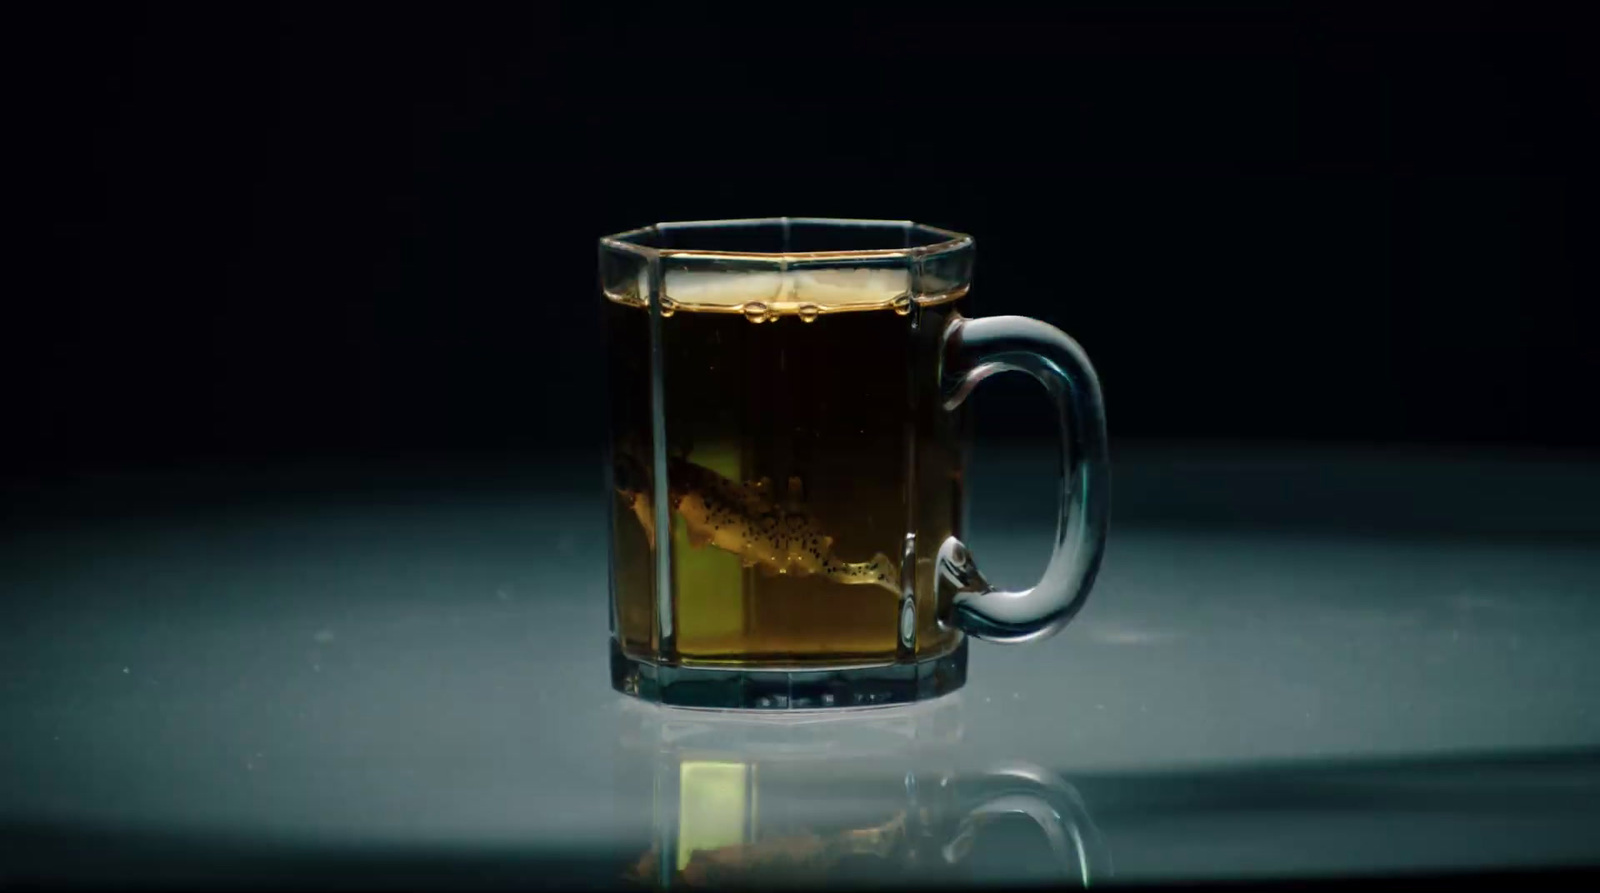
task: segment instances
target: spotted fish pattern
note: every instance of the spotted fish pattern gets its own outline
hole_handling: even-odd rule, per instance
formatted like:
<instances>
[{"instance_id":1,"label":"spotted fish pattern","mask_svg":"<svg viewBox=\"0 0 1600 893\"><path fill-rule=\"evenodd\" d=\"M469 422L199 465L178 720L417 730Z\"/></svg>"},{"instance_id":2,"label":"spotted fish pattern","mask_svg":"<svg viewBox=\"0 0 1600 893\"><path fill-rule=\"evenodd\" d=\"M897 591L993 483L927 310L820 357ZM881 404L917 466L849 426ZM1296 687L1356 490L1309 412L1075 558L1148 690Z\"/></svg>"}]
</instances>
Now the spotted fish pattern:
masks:
<instances>
[{"instance_id":1,"label":"spotted fish pattern","mask_svg":"<svg viewBox=\"0 0 1600 893\"><path fill-rule=\"evenodd\" d=\"M844 561L832 553L833 537L826 535L803 505L803 485L797 477L789 480L785 499L775 501L770 478L742 484L684 458L668 459L670 510L683 519L691 548L712 547L738 555L744 566L768 575L819 576L844 585L876 585L899 595L898 569L883 552L866 561ZM645 477L636 470L632 474L618 474L616 491L643 528L653 549L655 542L655 517Z\"/></svg>"}]
</instances>

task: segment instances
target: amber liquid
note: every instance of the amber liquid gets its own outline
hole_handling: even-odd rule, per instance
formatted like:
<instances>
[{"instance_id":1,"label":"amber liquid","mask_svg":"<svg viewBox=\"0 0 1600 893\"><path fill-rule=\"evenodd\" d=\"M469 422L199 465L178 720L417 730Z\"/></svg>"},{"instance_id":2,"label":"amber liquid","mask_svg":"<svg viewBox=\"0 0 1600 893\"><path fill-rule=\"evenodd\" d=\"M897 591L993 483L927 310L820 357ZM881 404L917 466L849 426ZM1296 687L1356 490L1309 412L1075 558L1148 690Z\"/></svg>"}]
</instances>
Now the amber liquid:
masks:
<instances>
[{"instance_id":1,"label":"amber liquid","mask_svg":"<svg viewBox=\"0 0 1600 893\"><path fill-rule=\"evenodd\" d=\"M683 665L789 667L867 665L940 655L957 645L958 635L937 623L932 560L945 537L959 534L965 418L941 408L938 385L939 349L959 302L951 298L925 304L866 295L819 308L808 304L740 309L726 301L702 307L679 303L654 321L647 307L615 299L606 302L612 420L612 588L615 636L628 656ZM902 588L909 577L916 609L914 644L901 642L901 595L887 586L843 583L822 573L775 572L771 564L740 553L735 540L697 543L695 524L679 510L709 480L756 487L831 539L831 557L840 562L867 562L880 554L892 561ZM662 397L669 482L671 535L652 537L653 507L639 512L631 492L653 487L651 324L658 327ZM670 624L658 619L658 547L670 550Z\"/></svg>"}]
</instances>

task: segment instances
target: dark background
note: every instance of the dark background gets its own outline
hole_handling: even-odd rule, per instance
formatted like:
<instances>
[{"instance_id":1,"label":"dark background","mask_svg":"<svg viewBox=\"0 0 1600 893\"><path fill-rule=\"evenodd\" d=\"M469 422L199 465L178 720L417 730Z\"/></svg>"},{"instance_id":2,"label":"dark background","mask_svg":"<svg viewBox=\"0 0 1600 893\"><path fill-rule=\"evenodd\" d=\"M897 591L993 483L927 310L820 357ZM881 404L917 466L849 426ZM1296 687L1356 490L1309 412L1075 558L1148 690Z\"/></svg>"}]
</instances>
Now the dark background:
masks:
<instances>
[{"instance_id":1,"label":"dark background","mask_svg":"<svg viewBox=\"0 0 1600 893\"><path fill-rule=\"evenodd\" d=\"M524 454L598 444L602 393L594 239L657 220L790 214L908 218L972 232L980 243L975 311L1033 314L1072 331L1098 363L1115 439L1595 449L1600 354L1585 309L1597 292L1594 47L1575 19L1487 4L1381 11L1283 5L1110 4L1027 10L989 3L729 11L700 5L166 6L59 7L15 24L27 71L11 118L24 149L22 221L29 230L5 307L7 475L39 478L104 468L242 463L293 457ZM1043 405L1025 382L987 388L981 404L987 436L1044 432Z\"/></svg>"},{"instance_id":2,"label":"dark background","mask_svg":"<svg viewBox=\"0 0 1600 893\"><path fill-rule=\"evenodd\" d=\"M1059 643L976 653L960 753L913 748L939 772L1021 759L1064 773L1107 833L1122 881L1594 862L1600 638L1600 431L1596 431L1596 42L1585 21L1522 5L1036 4L632 5L36 5L5 20L7 214L14 223L0 310L0 882L339 882L394 877L512 886L609 885L644 849L627 836L673 808L612 764L665 731L608 718L601 623L607 531L598 446L603 406L595 238L660 219L783 214L905 217L973 232L980 242L974 310L1043 316L1079 337L1103 374L1116 463L1109 557L1088 608ZM971 545L997 584L1034 580L1055 533L1050 450L1021 448L973 465ZM807 788L793 815L854 817L907 775L897 759L851 761L851 733L827 748L832 784ZM1036 385L1008 375L978 393L980 439L1049 434ZM1015 825L987 824L976 850L994 857L1026 870Z\"/></svg>"}]
</instances>

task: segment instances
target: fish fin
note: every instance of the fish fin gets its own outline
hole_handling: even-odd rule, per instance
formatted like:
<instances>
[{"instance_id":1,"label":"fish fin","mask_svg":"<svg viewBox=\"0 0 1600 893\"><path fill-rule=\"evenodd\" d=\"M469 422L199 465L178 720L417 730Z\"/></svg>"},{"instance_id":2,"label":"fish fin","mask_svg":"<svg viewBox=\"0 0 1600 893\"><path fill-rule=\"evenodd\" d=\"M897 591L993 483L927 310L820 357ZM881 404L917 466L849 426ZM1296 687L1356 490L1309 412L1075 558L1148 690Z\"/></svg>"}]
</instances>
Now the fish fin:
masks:
<instances>
[{"instance_id":1,"label":"fish fin","mask_svg":"<svg viewBox=\"0 0 1600 893\"><path fill-rule=\"evenodd\" d=\"M707 532L700 528L696 527L688 527L686 530L686 537L691 548L698 549L704 548L711 541L711 537Z\"/></svg>"},{"instance_id":2,"label":"fish fin","mask_svg":"<svg viewBox=\"0 0 1600 893\"><path fill-rule=\"evenodd\" d=\"M871 565L878 573L871 582L884 587L899 595L901 588L899 579L898 566L890 561L888 556L880 552L875 554Z\"/></svg>"}]
</instances>

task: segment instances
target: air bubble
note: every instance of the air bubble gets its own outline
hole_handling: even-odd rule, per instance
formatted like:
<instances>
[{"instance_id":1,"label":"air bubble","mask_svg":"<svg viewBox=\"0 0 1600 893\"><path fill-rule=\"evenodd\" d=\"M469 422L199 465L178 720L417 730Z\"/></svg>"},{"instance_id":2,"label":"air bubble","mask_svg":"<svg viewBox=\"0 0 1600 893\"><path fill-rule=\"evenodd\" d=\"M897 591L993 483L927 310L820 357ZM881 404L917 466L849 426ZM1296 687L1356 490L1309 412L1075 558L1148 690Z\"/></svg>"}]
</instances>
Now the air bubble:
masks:
<instances>
[{"instance_id":1,"label":"air bubble","mask_svg":"<svg viewBox=\"0 0 1600 893\"><path fill-rule=\"evenodd\" d=\"M743 306L743 313L746 319L753 323L758 324L769 320L769 308L766 304L759 302L749 302Z\"/></svg>"},{"instance_id":2,"label":"air bubble","mask_svg":"<svg viewBox=\"0 0 1600 893\"><path fill-rule=\"evenodd\" d=\"M912 299L909 294L902 294L894 299L891 306L895 313L902 316L910 315L912 308Z\"/></svg>"},{"instance_id":3,"label":"air bubble","mask_svg":"<svg viewBox=\"0 0 1600 893\"><path fill-rule=\"evenodd\" d=\"M660 299L660 310L662 317L670 317L676 312L678 305L676 301L666 295L662 295Z\"/></svg>"},{"instance_id":4,"label":"air bubble","mask_svg":"<svg viewBox=\"0 0 1600 893\"><path fill-rule=\"evenodd\" d=\"M809 323L815 321L821 313L821 309L818 305L811 303L800 304L797 310L797 313L802 322Z\"/></svg>"}]
</instances>

